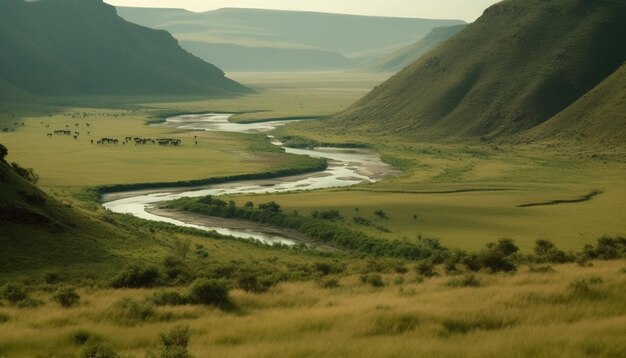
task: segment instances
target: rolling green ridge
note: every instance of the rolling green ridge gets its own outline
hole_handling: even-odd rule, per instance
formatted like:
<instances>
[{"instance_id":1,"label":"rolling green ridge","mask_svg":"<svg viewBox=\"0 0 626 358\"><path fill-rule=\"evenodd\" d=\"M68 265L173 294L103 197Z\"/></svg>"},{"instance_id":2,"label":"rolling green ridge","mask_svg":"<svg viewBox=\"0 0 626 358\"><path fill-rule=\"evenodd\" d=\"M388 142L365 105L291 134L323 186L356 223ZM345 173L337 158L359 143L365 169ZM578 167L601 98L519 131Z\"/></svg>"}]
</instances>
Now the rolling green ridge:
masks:
<instances>
[{"instance_id":1,"label":"rolling green ridge","mask_svg":"<svg viewBox=\"0 0 626 358\"><path fill-rule=\"evenodd\" d=\"M626 140L626 65L622 65L617 71L580 99L553 118L519 137L527 141L558 139L577 143L581 142L593 144L598 146L617 145L623 145Z\"/></svg>"},{"instance_id":2,"label":"rolling green ridge","mask_svg":"<svg viewBox=\"0 0 626 358\"><path fill-rule=\"evenodd\" d=\"M460 138L500 138L536 127L566 109L618 69L626 59L626 47L622 46L626 35L626 3L622 1L604 0L590 2L579 0L556 0L544 1L508 0L488 8L481 18L450 40L375 89L350 108L334 117L330 122L347 128L368 128L425 139ZM611 128L598 125L597 130L606 132ZM605 121L614 121L614 117L607 117ZM564 112L563 117L572 113Z\"/></svg>"},{"instance_id":3,"label":"rolling green ridge","mask_svg":"<svg viewBox=\"0 0 626 358\"><path fill-rule=\"evenodd\" d=\"M121 262L121 257L110 250L112 244L128 248L127 236L113 229L102 221L91 219L65 204L49 196L18 174L16 170L7 162L0 160L0 224L2 228L0 238L0 273L21 272L43 269L53 269L91 271L103 265L109 265Z\"/></svg>"},{"instance_id":4,"label":"rolling green ridge","mask_svg":"<svg viewBox=\"0 0 626 358\"><path fill-rule=\"evenodd\" d=\"M48 0L33 2L26 2L22 0L8 0L0 2L0 41L2 48L0 55L0 78L14 86L33 94L43 95L176 94L229 95L251 92L247 88L225 77L221 70L193 56L179 47L176 40L164 31L157 31L126 22L116 15L115 8L105 4L100 0Z\"/></svg>"},{"instance_id":5,"label":"rolling green ridge","mask_svg":"<svg viewBox=\"0 0 626 358\"><path fill-rule=\"evenodd\" d=\"M435 27L463 24L458 20L440 20L374 17L306 12L251 9L223 9L201 13L195 13L183 10L118 7L119 15L130 21L149 27L168 30L181 42L181 46L211 63L228 65L227 70L242 71L333 69L357 65L346 58L357 62L391 52L413 42L429 33ZM240 53L255 55L257 63L241 62ZM303 50L307 50L311 55L306 61L302 61ZM232 46L224 49L224 45Z\"/></svg>"},{"instance_id":6,"label":"rolling green ridge","mask_svg":"<svg viewBox=\"0 0 626 358\"><path fill-rule=\"evenodd\" d=\"M466 24L453 26L434 28L428 35L411 45L393 53L366 63L363 67L364 70L376 72L396 72L401 70L405 67L416 61L436 47L447 40L466 27Z\"/></svg>"}]
</instances>

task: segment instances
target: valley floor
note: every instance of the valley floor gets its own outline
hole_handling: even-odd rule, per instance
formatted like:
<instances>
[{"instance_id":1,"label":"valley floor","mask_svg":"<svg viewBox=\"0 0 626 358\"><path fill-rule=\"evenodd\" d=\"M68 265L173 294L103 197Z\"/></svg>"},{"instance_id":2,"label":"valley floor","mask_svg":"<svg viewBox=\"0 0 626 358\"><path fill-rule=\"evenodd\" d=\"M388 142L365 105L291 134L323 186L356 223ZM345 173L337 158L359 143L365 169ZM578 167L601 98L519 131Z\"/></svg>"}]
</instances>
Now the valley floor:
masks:
<instances>
[{"instance_id":1,"label":"valley floor","mask_svg":"<svg viewBox=\"0 0 626 358\"><path fill-rule=\"evenodd\" d=\"M0 357L74 357L88 340L104 343L123 355L142 356L158 348L159 334L181 324L191 328L190 352L197 357L353 356L554 357L624 357L626 328L626 269L625 260L529 267L522 264L516 274L444 274L442 265L435 267L440 275L429 279L417 274L416 262L375 258L363 253L275 248L186 231L105 212L91 188L102 185L181 181L250 173L265 173L287 168L306 170L320 162L284 153L262 134L190 132L144 124L174 113L232 112L236 121L253 121L271 118L321 117L340 111L380 82L387 75L317 74L233 74L233 78L257 90L257 94L231 99L130 99L110 98L76 99L71 107L58 106L19 118L2 122L16 131L0 132L0 142L10 148L7 160L35 170L40 176L39 185L65 208L59 217L73 220L65 231L43 231L37 236L38 228L15 225L2 228L11 232L0 237L2 269L0 283L22 282L44 306L20 308L0 300ZM537 239L548 239L562 250L579 252L602 236L625 236L626 163L618 150L602 152L594 148L475 143L425 143L406 138L379 138L375 133L334 128L322 119L281 127L275 134L286 141L368 145L399 170L398 175L376 182L343 189L225 197L240 206L250 200L256 204L276 201L285 212L308 216L317 211L337 210L341 217L333 223L384 240L416 241L418 236L438 239L444 247L475 252L502 238L513 238L523 254L531 253ZM192 278L168 281L159 288L111 289L110 281L126 264L161 265L171 256L180 256L199 278L209 274L231 280L244 268L277 284L262 294L232 288L233 310L191 305L157 307L145 300L165 289L183 292ZM129 137L182 139L181 147L92 144L91 139ZM76 286L82 302L73 308L62 308L51 299L60 288ZM80 132L77 138L47 134L56 130ZM128 296L134 302L121 311L119 301ZM348 266L346 270L325 270L339 264ZM382 282L368 281L370 275L380 275Z\"/></svg>"}]
</instances>

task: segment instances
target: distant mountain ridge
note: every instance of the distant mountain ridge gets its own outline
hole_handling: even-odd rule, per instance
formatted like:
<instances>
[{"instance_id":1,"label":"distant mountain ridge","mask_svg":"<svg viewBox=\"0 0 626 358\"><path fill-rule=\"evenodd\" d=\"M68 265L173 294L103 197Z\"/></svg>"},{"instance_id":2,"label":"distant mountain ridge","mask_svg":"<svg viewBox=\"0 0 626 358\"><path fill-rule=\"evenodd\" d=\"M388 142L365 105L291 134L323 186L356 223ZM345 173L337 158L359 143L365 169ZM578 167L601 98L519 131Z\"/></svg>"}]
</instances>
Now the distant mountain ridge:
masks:
<instances>
[{"instance_id":1,"label":"distant mountain ridge","mask_svg":"<svg viewBox=\"0 0 626 358\"><path fill-rule=\"evenodd\" d=\"M416 61L436 47L447 40L466 27L466 24L444 27L438 27L432 30L428 35L411 45L386 56L371 61L362 66L363 70L375 72L397 72Z\"/></svg>"},{"instance_id":2,"label":"distant mountain ridge","mask_svg":"<svg viewBox=\"0 0 626 358\"><path fill-rule=\"evenodd\" d=\"M549 127L548 121L555 120L551 131L560 132L573 123L574 106L586 106L588 111L594 111L591 107L602 104L600 99L592 101L582 98L595 88L595 95L611 91L602 91L601 83L606 80L616 82L610 78L626 60L626 2L614 0L506 0L487 9L482 17L445 43L375 89L350 108L332 118L330 123L351 128L368 128L428 139L447 138L500 138L513 136L544 124ZM604 119L622 124L609 127L591 126L597 130L619 127L621 137L625 139L624 116ZM612 85L618 92L617 96L623 96L624 87Z\"/></svg>"},{"instance_id":3,"label":"distant mountain ridge","mask_svg":"<svg viewBox=\"0 0 626 358\"><path fill-rule=\"evenodd\" d=\"M461 20L442 20L378 17L292 11L226 8L197 14L185 10L118 7L118 13L129 21L146 26L171 32L186 49L208 61L217 63L232 71L268 69L272 70L291 69L335 68L354 67L363 60L391 52L407 45L426 35L435 27L463 24ZM251 68L250 63L238 63L242 54L255 57L259 64L259 68ZM307 59L301 55L305 49L312 58Z\"/></svg>"},{"instance_id":4,"label":"distant mountain ridge","mask_svg":"<svg viewBox=\"0 0 626 358\"><path fill-rule=\"evenodd\" d=\"M42 0L34 2L26 2L22 0L1 0L0 5L0 42L2 46L0 53L0 78L13 86L34 94L43 95L72 95L181 94L229 95L250 92L247 88L227 78L220 69L197 58L180 48L176 40L167 32L153 30L130 23L117 16L115 8L98 0Z\"/></svg>"}]
</instances>

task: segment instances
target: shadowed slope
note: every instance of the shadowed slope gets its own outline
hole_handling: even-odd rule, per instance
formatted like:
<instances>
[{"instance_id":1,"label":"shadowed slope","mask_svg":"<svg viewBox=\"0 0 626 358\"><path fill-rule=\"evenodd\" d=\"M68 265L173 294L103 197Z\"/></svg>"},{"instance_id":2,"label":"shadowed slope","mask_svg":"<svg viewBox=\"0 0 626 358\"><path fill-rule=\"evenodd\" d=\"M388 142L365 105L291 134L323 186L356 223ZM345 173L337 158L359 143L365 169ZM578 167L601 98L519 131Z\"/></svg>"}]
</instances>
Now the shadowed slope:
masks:
<instances>
[{"instance_id":1,"label":"shadowed slope","mask_svg":"<svg viewBox=\"0 0 626 358\"><path fill-rule=\"evenodd\" d=\"M605 146L610 145L623 145L626 141L626 64L588 93L558 115L522 136L522 140L547 140L555 138L561 140L594 144Z\"/></svg>"},{"instance_id":2,"label":"shadowed slope","mask_svg":"<svg viewBox=\"0 0 626 358\"><path fill-rule=\"evenodd\" d=\"M508 0L489 8L481 18L449 41L375 89L352 107L334 117L332 123L347 127L382 128L386 131L411 135L419 138L500 137L528 130L546 121L572 104L614 72L626 59L626 47L622 45L626 35L626 2L611 0L586 1L580 0Z\"/></svg>"},{"instance_id":3,"label":"shadowed slope","mask_svg":"<svg viewBox=\"0 0 626 358\"><path fill-rule=\"evenodd\" d=\"M441 27L433 29L427 36L413 44L391 54L365 64L364 70L375 72L396 72L411 64L447 40L466 27L466 25L455 25L457 26Z\"/></svg>"},{"instance_id":4,"label":"shadowed slope","mask_svg":"<svg viewBox=\"0 0 626 358\"><path fill-rule=\"evenodd\" d=\"M195 57L182 49L171 35L164 31L157 31L126 22L116 15L115 8L105 4L100 0L50 0L31 2L20 0L3 0L0 4L0 41L2 48L0 55L0 77L11 84L34 94L50 95L83 94L192 94L226 95L250 92L247 88L225 77L221 70Z\"/></svg>"}]
</instances>

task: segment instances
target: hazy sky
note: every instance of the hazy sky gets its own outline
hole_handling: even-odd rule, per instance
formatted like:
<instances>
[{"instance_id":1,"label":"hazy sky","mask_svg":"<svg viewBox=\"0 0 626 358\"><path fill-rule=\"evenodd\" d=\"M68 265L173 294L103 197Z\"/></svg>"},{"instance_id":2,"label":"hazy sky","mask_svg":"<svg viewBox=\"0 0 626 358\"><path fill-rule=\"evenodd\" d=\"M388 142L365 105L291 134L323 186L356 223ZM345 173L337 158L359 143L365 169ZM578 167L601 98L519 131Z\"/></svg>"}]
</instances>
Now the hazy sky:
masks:
<instances>
[{"instance_id":1,"label":"hazy sky","mask_svg":"<svg viewBox=\"0 0 626 358\"><path fill-rule=\"evenodd\" d=\"M126 6L183 8L194 11L206 11L226 7L239 7L296 10L383 16L461 19L470 22L474 21L488 6L500 1L496 0L105 0L108 4Z\"/></svg>"}]
</instances>

